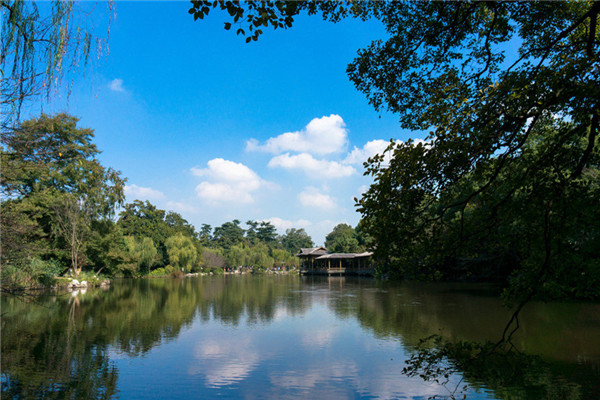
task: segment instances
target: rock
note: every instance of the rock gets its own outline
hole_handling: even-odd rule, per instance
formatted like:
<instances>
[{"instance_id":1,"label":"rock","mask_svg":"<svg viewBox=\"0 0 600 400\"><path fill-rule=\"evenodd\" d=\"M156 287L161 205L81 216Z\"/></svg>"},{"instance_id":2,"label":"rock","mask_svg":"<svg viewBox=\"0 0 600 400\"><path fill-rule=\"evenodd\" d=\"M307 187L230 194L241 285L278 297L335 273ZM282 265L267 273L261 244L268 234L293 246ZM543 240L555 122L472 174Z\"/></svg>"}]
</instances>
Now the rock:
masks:
<instances>
[{"instance_id":1,"label":"rock","mask_svg":"<svg viewBox=\"0 0 600 400\"><path fill-rule=\"evenodd\" d=\"M81 283L80 281L79 287L86 287L88 286L87 281L82 281Z\"/></svg>"}]
</instances>

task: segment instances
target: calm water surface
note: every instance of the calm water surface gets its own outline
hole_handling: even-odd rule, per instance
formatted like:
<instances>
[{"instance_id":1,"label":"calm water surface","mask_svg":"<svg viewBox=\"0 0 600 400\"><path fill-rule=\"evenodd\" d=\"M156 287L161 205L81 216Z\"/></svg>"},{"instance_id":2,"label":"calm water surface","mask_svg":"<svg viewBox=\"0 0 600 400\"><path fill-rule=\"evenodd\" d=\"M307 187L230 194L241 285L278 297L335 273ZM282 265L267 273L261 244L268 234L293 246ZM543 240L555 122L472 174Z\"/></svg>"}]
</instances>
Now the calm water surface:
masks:
<instances>
[{"instance_id":1,"label":"calm water surface","mask_svg":"<svg viewBox=\"0 0 600 400\"><path fill-rule=\"evenodd\" d=\"M2 398L247 398L251 399L286 398L340 399L353 398L427 398L448 396L458 383L469 386L464 394L473 399L595 398L600 392L600 304L531 303L523 312L520 329L513 342L526 354L539 356L543 368L523 374L511 385L499 384L505 371L497 371L479 383L457 373L445 386L401 373L419 340L434 333L455 341L497 340L509 315L491 288L479 285L381 283L369 279L321 278L290 276L228 276L192 278L181 280L161 279L114 282L108 290L97 289L42 297L36 304L6 297L2 297Z\"/></svg>"}]
</instances>

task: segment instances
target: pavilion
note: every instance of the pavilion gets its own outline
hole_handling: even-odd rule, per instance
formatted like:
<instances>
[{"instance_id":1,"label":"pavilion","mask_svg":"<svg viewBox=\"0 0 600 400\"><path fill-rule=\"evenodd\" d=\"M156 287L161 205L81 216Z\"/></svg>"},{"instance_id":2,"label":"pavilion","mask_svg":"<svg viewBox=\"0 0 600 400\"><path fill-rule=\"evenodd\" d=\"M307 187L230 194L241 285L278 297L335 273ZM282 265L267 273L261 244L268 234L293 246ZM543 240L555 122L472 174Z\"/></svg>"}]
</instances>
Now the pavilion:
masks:
<instances>
[{"instance_id":1,"label":"pavilion","mask_svg":"<svg viewBox=\"0 0 600 400\"><path fill-rule=\"evenodd\" d=\"M329 253L325 247L318 247L314 248L302 248L297 255L301 261L301 274L347 275L373 275L373 267L371 261L372 252L352 253Z\"/></svg>"}]
</instances>

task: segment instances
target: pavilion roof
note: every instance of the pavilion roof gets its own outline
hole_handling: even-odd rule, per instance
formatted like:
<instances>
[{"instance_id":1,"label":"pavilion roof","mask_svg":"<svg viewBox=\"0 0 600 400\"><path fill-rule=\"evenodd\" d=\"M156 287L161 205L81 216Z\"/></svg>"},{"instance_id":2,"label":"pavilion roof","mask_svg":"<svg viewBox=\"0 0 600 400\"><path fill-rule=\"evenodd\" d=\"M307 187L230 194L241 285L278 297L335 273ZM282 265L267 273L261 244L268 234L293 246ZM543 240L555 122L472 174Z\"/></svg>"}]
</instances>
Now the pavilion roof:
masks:
<instances>
[{"instance_id":1,"label":"pavilion roof","mask_svg":"<svg viewBox=\"0 0 600 400\"><path fill-rule=\"evenodd\" d=\"M298 252L297 256L318 256L323 255L328 253L326 248L321 246L322 247L308 248L301 248L299 254Z\"/></svg>"},{"instance_id":2,"label":"pavilion roof","mask_svg":"<svg viewBox=\"0 0 600 400\"><path fill-rule=\"evenodd\" d=\"M317 260L324 259L351 259L371 256L374 253L370 252L365 252L361 253L333 253L325 254L316 258Z\"/></svg>"}]
</instances>

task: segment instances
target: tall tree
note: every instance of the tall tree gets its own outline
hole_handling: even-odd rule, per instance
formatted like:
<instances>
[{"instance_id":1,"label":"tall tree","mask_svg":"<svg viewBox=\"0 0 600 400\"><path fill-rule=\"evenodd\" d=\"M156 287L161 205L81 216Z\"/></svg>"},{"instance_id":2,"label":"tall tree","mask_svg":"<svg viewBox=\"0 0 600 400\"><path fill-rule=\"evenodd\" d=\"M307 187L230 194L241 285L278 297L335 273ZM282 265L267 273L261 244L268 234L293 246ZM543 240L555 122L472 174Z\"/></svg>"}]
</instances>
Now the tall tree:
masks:
<instances>
[{"instance_id":1,"label":"tall tree","mask_svg":"<svg viewBox=\"0 0 600 400\"><path fill-rule=\"evenodd\" d=\"M248 227L245 234L246 239L250 245L251 245L255 244L258 239L257 235L258 225L259 227L259 222L253 220L249 220L245 223Z\"/></svg>"},{"instance_id":2,"label":"tall tree","mask_svg":"<svg viewBox=\"0 0 600 400\"><path fill-rule=\"evenodd\" d=\"M97 158L99 151L92 142L94 132L90 129L77 127L78 119L64 113L53 116L44 115L19 124L13 129L2 132L2 153L3 171L1 182L3 195L12 205L9 209L13 218L23 221L28 220L22 232L12 231L20 237L8 237L7 244L43 239L48 240L51 233L63 238L70 249L72 266L77 274L81 269L80 261L85 247L92 221L110 218L114 214L116 206L122 203L124 198L123 189L125 180L121 178L120 172L104 167ZM38 238L30 237L33 232ZM16 215L11 212L21 213Z\"/></svg>"},{"instance_id":3,"label":"tall tree","mask_svg":"<svg viewBox=\"0 0 600 400\"><path fill-rule=\"evenodd\" d=\"M199 238L201 243L203 247L209 247L211 243L213 240L212 233L212 229L211 225L207 224L202 224L201 227L199 234Z\"/></svg>"}]
</instances>

